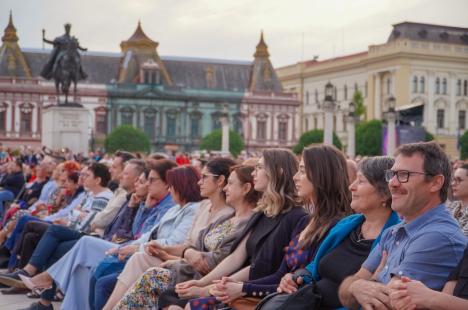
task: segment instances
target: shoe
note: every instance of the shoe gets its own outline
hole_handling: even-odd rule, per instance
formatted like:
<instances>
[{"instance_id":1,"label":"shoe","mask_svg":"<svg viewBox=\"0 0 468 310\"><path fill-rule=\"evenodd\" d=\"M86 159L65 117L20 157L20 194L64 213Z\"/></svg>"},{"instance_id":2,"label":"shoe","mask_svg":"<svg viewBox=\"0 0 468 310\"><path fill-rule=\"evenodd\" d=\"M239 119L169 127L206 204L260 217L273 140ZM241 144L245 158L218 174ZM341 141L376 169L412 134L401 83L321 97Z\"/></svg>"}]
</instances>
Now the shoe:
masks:
<instances>
[{"instance_id":1,"label":"shoe","mask_svg":"<svg viewBox=\"0 0 468 310\"><path fill-rule=\"evenodd\" d=\"M9 295L24 294L28 293L30 290L26 288L22 288L10 287L9 288L0 290L1 294L5 295Z\"/></svg>"},{"instance_id":2,"label":"shoe","mask_svg":"<svg viewBox=\"0 0 468 310\"><path fill-rule=\"evenodd\" d=\"M41 292L48 289L52 288L52 284L50 283L40 283L36 284L32 282L32 278L21 274L18 275L18 276L26 287L32 291L36 291Z\"/></svg>"},{"instance_id":3,"label":"shoe","mask_svg":"<svg viewBox=\"0 0 468 310\"><path fill-rule=\"evenodd\" d=\"M51 304L48 306L46 306L42 304L39 302L34 302L36 303L32 303L28 308L18 309L21 310L52 310L54 309L52 304Z\"/></svg>"},{"instance_id":4,"label":"shoe","mask_svg":"<svg viewBox=\"0 0 468 310\"><path fill-rule=\"evenodd\" d=\"M25 270L21 269L11 273L1 274L0 277L0 284L3 284L11 287L22 288L26 288L25 284L23 283L19 277L20 274L26 276L30 277L30 276Z\"/></svg>"}]
</instances>

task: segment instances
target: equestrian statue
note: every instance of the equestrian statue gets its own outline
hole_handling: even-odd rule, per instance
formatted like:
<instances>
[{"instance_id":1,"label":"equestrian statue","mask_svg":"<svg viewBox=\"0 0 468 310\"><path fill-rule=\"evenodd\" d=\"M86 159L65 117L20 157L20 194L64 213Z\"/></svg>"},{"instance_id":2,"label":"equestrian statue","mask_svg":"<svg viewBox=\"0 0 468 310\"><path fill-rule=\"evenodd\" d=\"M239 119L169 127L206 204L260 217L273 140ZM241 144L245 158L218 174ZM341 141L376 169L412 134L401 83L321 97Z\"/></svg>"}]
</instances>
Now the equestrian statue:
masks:
<instances>
[{"instance_id":1,"label":"equestrian statue","mask_svg":"<svg viewBox=\"0 0 468 310\"><path fill-rule=\"evenodd\" d=\"M86 79L87 75L83 70L81 63L81 59L79 51L87 51L87 48L82 48L79 43L76 37L70 35L71 24L68 23L64 25L65 29L65 34L56 38L52 41L45 39L45 29L42 30L43 38L43 42L53 45L53 49L51 53L48 61L43 68L40 75L47 80L54 79L55 83L57 98L57 103L60 104L60 92L65 95L65 104L68 104L69 89L72 81L74 85L74 99L76 99L76 87L78 81Z\"/></svg>"}]
</instances>

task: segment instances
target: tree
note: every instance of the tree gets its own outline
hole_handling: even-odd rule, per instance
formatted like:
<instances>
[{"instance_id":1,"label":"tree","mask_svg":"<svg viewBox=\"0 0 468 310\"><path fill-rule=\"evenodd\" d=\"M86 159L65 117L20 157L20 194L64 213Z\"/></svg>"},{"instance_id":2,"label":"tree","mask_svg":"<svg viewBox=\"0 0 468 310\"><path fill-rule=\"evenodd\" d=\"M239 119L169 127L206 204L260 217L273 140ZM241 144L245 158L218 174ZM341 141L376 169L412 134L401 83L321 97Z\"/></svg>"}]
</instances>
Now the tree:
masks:
<instances>
[{"instance_id":1,"label":"tree","mask_svg":"<svg viewBox=\"0 0 468 310\"><path fill-rule=\"evenodd\" d=\"M461 150L461 159L464 160L468 159L468 131L464 131L466 132L459 138L459 143Z\"/></svg>"},{"instance_id":2,"label":"tree","mask_svg":"<svg viewBox=\"0 0 468 310\"><path fill-rule=\"evenodd\" d=\"M319 143L323 143L324 133L324 131L320 129L316 129L314 130L308 131L302 134L296 146L294 146L293 151L294 153L298 154L302 153L303 149L309 145L312 144ZM337 135L333 131L333 143L338 149L342 149L342 145L340 140Z\"/></svg>"},{"instance_id":3,"label":"tree","mask_svg":"<svg viewBox=\"0 0 468 310\"><path fill-rule=\"evenodd\" d=\"M356 90L353 95L353 99L352 99L355 104L355 113L359 120L360 120L363 115L365 115L366 109L364 105L364 100L361 91L357 90Z\"/></svg>"},{"instance_id":4,"label":"tree","mask_svg":"<svg viewBox=\"0 0 468 310\"><path fill-rule=\"evenodd\" d=\"M213 131L209 134L202 138L199 148L211 151L212 150L217 150L217 151L221 150L222 138L222 129L218 129ZM229 133L229 150L231 154L235 157L239 155L242 150L244 150L245 146L244 142L242 138L239 134L235 132L230 130Z\"/></svg>"},{"instance_id":5,"label":"tree","mask_svg":"<svg viewBox=\"0 0 468 310\"><path fill-rule=\"evenodd\" d=\"M151 145L149 137L142 131L130 125L122 125L115 128L107 137L105 141L106 152L114 152L120 149L131 152L149 152Z\"/></svg>"},{"instance_id":6,"label":"tree","mask_svg":"<svg viewBox=\"0 0 468 310\"><path fill-rule=\"evenodd\" d=\"M373 120L357 124L356 133L356 153L360 155L367 156L381 155L382 136L382 129L383 125L381 120Z\"/></svg>"},{"instance_id":7,"label":"tree","mask_svg":"<svg viewBox=\"0 0 468 310\"><path fill-rule=\"evenodd\" d=\"M423 141L427 142L435 140L435 138L433 134L426 130L425 131L425 140Z\"/></svg>"}]
</instances>

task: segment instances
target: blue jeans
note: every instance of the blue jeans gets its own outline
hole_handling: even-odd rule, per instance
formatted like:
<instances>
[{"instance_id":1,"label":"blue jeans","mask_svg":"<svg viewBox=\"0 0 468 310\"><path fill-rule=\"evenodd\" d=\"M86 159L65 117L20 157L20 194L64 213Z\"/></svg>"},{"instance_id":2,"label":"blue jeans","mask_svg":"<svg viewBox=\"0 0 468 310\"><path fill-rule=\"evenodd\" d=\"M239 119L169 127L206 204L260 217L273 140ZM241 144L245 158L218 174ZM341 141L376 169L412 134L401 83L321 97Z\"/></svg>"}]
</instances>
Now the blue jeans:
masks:
<instances>
[{"instance_id":1,"label":"blue jeans","mask_svg":"<svg viewBox=\"0 0 468 310\"><path fill-rule=\"evenodd\" d=\"M7 190L1 190L0 193L0 218L3 224L3 220L5 213L4 206L4 202L7 201L13 201L15 197L13 193L11 191Z\"/></svg>"},{"instance_id":2,"label":"blue jeans","mask_svg":"<svg viewBox=\"0 0 468 310\"><path fill-rule=\"evenodd\" d=\"M56 225L54 224L49 227L39 242L29 262L29 263L41 271L54 263L69 251L77 241L81 238L82 234L79 232L60 225Z\"/></svg>"}]
</instances>

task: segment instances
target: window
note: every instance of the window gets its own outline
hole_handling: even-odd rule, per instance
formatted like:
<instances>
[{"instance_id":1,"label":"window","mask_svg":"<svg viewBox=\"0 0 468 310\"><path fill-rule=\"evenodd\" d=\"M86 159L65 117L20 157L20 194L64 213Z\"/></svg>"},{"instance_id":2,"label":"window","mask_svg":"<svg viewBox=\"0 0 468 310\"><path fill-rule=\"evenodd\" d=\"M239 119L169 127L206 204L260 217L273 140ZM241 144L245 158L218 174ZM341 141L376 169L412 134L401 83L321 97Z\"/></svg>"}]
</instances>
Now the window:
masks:
<instances>
[{"instance_id":1,"label":"window","mask_svg":"<svg viewBox=\"0 0 468 310\"><path fill-rule=\"evenodd\" d=\"M360 89L358 89L358 85L356 82L354 85L354 92L356 92Z\"/></svg>"},{"instance_id":2,"label":"window","mask_svg":"<svg viewBox=\"0 0 468 310\"><path fill-rule=\"evenodd\" d=\"M333 131L336 132L337 124L337 119L336 115L333 115Z\"/></svg>"},{"instance_id":3,"label":"window","mask_svg":"<svg viewBox=\"0 0 468 310\"><path fill-rule=\"evenodd\" d=\"M365 93L364 95L367 99L368 93L368 83L366 80L365 85Z\"/></svg>"},{"instance_id":4,"label":"window","mask_svg":"<svg viewBox=\"0 0 468 310\"><path fill-rule=\"evenodd\" d=\"M307 118L306 117L304 121L305 127L305 131L308 131L309 129L309 123Z\"/></svg>"},{"instance_id":5,"label":"window","mask_svg":"<svg viewBox=\"0 0 468 310\"><path fill-rule=\"evenodd\" d=\"M289 123L282 121L280 121L278 125L278 137L279 141L283 141L283 142L287 140L287 124Z\"/></svg>"},{"instance_id":6,"label":"window","mask_svg":"<svg viewBox=\"0 0 468 310\"><path fill-rule=\"evenodd\" d=\"M318 122L317 117L314 117L314 129L317 129L317 126Z\"/></svg>"},{"instance_id":7,"label":"window","mask_svg":"<svg viewBox=\"0 0 468 310\"><path fill-rule=\"evenodd\" d=\"M257 120L257 140L266 140L266 120Z\"/></svg>"},{"instance_id":8,"label":"window","mask_svg":"<svg viewBox=\"0 0 468 310\"><path fill-rule=\"evenodd\" d=\"M459 111L458 119L459 125L459 129L461 130L465 130L466 128L466 111L464 110L460 110L462 111Z\"/></svg>"},{"instance_id":9,"label":"window","mask_svg":"<svg viewBox=\"0 0 468 310\"><path fill-rule=\"evenodd\" d=\"M348 94L348 90L347 85L344 85L344 100L347 100Z\"/></svg>"},{"instance_id":10,"label":"window","mask_svg":"<svg viewBox=\"0 0 468 310\"><path fill-rule=\"evenodd\" d=\"M99 134L106 134L107 132L107 116L106 114L101 112L97 112L96 115L96 133Z\"/></svg>"},{"instance_id":11,"label":"window","mask_svg":"<svg viewBox=\"0 0 468 310\"><path fill-rule=\"evenodd\" d=\"M420 80L420 93L425 93L425 77L421 77Z\"/></svg>"},{"instance_id":12,"label":"window","mask_svg":"<svg viewBox=\"0 0 468 310\"><path fill-rule=\"evenodd\" d=\"M446 95L447 93L447 80L445 77L442 81L442 94Z\"/></svg>"},{"instance_id":13,"label":"window","mask_svg":"<svg viewBox=\"0 0 468 310\"><path fill-rule=\"evenodd\" d=\"M464 80L464 85L463 89L464 88L463 92L464 96L467 96L468 94L468 81L466 80Z\"/></svg>"},{"instance_id":14,"label":"window","mask_svg":"<svg viewBox=\"0 0 468 310\"><path fill-rule=\"evenodd\" d=\"M221 129L221 122L219 117L213 117L212 129L214 130Z\"/></svg>"},{"instance_id":15,"label":"window","mask_svg":"<svg viewBox=\"0 0 468 310\"><path fill-rule=\"evenodd\" d=\"M446 111L442 109L438 109L437 112L437 128L441 129L445 127L444 120L445 112Z\"/></svg>"},{"instance_id":16,"label":"window","mask_svg":"<svg viewBox=\"0 0 468 310\"><path fill-rule=\"evenodd\" d=\"M436 94L440 94L440 79L438 78L436 78L435 85L435 92Z\"/></svg>"},{"instance_id":17,"label":"window","mask_svg":"<svg viewBox=\"0 0 468 310\"><path fill-rule=\"evenodd\" d=\"M172 114L167 114L166 119L167 123L166 124L166 135L168 138L172 138L176 136L176 118L175 114L174 114L170 113Z\"/></svg>"},{"instance_id":18,"label":"window","mask_svg":"<svg viewBox=\"0 0 468 310\"><path fill-rule=\"evenodd\" d=\"M461 96L462 92L462 83L461 79L458 79L457 82L457 96Z\"/></svg>"},{"instance_id":19,"label":"window","mask_svg":"<svg viewBox=\"0 0 468 310\"><path fill-rule=\"evenodd\" d=\"M125 108L121 109L121 125L133 125L133 110L130 108Z\"/></svg>"},{"instance_id":20,"label":"window","mask_svg":"<svg viewBox=\"0 0 468 310\"><path fill-rule=\"evenodd\" d=\"M387 78L386 85L386 92L387 94L391 94L391 78Z\"/></svg>"},{"instance_id":21,"label":"window","mask_svg":"<svg viewBox=\"0 0 468 310\"><path fill-rule=\"evenodd\" d=\"M155 135L156 115L154 111L146 111L144 117L144 131L150 139L150 140L154 140L156 135Z\"/></svg>"},{"instance_id":22,"label":"window","mask_svg":"<svg viewBox=\"0 0 468 310\"><path fill-rule=\"evenodd\" d=\"M6 123L7 105L5 104L0 104L0 132L2 133L6 132Z\"/></svg>"},{"instance_id":23,"label":"window","mask_svg":"<svg viewBox=\"0 0 468 310\"><path fill-rule=\"evenodd\" d=\"M32 130L32 111L33 107L30 103L26 103L21 106L20 107L20 133L23 134L31 134Z\"/></svg>"},{"instance_id":24,"label":"window","mask_svg":"<svg viewBox=\"0 0 468 310\"><path fill-rule=\"evenodd\" d=\"M316 88L315 93L315 103L318 104L319 102L319 98L318 91Z\"/></svg>"},{"instance_id":25,"label":"window","mask_svg":"<svg viewBox=\"0 0 468 310\"><path fill-rule=\"evenodd\" d=\"M306 91L306 105L309 105L309 91Z\"/></svg>"},{"instance_id":26,"label":"window","mask_svg":"<svg viewBox=\"0 0 468 310\"><path fill-rule=\"evenodd\" d=\"M195 116L191 118L191 136L192 138L196 138L200 137L200 118L196 116Z\"/></svg>"},{"instance_id":27,"label":"window","mask_svg":"<svg viewBox=\"0 0 468 310\"><path fill-rule=\"evenodd\" d=\"M413 93L417 93L418 91L418 78L419 77L415 76L413 78L413 84L412 91Z\"/></svg>"}]
</instances>

